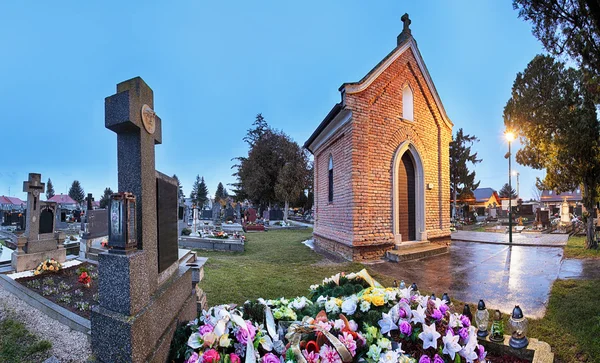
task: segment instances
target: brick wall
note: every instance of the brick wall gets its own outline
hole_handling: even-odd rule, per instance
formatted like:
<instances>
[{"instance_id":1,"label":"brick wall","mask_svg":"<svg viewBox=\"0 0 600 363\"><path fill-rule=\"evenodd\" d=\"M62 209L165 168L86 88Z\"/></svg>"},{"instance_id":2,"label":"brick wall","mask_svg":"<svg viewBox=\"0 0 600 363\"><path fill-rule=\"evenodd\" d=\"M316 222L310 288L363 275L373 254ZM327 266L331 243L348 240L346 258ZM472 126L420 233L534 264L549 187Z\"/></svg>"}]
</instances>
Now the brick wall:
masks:
<instances>
[{"instance_id":1,"label":"brick wall","mask_svg":"<svg viewBox=\"0 0 600 363\"><path fill-rule=\"evenodd\" d=\"M401 55L363 91L351 94L346 93L346 107L353 111L352 119L315 154L316 215L315 242L332 251L337 251L331 244L337 242L353 246L352 259L357 260L382 257L385 251L392 248L395 240L392 216L393 200L392 181L394 156L399 146L406 140L410 140L420 156L423 167L425 184L434 184L432 189L424 188L425 206L425 227L428 239L446 238L450 235L449 200L449 145L453 131L444 121L410 48ZM402 90L407 84L412 88L414 103L414 121L402 120ZM327 165L330 152L334 158L334 204L327 204ZM350 253L345 250L335 252L349 259Z\"/></svg>"}]
</instances>

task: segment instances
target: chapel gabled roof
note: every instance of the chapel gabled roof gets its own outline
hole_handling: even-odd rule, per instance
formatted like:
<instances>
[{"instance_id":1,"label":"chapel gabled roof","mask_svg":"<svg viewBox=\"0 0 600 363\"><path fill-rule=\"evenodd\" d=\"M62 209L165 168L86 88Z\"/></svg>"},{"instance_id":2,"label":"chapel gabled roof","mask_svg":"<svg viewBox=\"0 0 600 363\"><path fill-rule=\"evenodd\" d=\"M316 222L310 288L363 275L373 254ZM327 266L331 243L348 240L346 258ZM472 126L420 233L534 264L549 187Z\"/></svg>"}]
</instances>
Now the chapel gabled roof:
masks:
<instances>
[{"instance_id":1,"label":"chapel gabled roof","mask_svg":"<svg viewBox=\"0 0 600 363\"><path fill-rule=\"evenodd\" d=\"M309 147L345 107L343 100L345 94L357 93L363 91L401 55L406 51L411 50L422 74L433 97L436 105L446 126L451 129L453 125L446 113L440 98L418 48L415 40L412 36L409 26L411 22L406 13L401 17L404 24L403 30L397 38L397 46L372 69L358 82L350 82L342 84L339 89L342 94L342 102L335 105L304 144L304 148L312 152Z\"/></svg>"}]
</instances>

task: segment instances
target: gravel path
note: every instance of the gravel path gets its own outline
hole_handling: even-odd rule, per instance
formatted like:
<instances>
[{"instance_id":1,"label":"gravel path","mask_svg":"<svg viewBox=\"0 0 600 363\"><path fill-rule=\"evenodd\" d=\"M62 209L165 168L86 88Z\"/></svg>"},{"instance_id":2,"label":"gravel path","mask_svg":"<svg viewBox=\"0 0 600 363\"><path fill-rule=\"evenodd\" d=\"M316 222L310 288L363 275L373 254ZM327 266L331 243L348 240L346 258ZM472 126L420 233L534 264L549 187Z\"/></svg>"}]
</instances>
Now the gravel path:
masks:
<instances>
[{"instance_id":1,"label":"gravel path","mask_svg":"<svg viewBox=\"0 0 600 363\"><path fill-rule=\"evenodd\" d=\"M53 344L49 355L54 355L61 362L86 362L91 353L91 345L89 341L89 337L85 334L71 329L65 325L47 316L18 298L0 286L0 316L9 311L14 313L18 320L25 324L29 331L41 338L49 341Z\"/></svg>"}]
</instances>

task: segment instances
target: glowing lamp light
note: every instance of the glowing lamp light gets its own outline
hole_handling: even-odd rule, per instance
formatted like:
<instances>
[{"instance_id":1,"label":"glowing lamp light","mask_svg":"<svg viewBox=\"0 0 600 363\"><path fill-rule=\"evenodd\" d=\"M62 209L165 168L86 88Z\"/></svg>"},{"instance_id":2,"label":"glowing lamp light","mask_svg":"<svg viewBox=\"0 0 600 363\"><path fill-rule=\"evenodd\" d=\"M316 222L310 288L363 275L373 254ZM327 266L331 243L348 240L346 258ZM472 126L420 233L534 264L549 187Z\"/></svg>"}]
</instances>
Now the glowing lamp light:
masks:
<instances>
[{"instance_id":1,"label":"glowing lamp light","mask_svg":"<svg viewBox=\"0 0 600 363\"><path fill-rule=\"evenodd\" d=\"M514 133L509 131L505 133L505 137L507 141L511 142L515 140L515 138L516 138Z\"/></svg>"}]
</instances>

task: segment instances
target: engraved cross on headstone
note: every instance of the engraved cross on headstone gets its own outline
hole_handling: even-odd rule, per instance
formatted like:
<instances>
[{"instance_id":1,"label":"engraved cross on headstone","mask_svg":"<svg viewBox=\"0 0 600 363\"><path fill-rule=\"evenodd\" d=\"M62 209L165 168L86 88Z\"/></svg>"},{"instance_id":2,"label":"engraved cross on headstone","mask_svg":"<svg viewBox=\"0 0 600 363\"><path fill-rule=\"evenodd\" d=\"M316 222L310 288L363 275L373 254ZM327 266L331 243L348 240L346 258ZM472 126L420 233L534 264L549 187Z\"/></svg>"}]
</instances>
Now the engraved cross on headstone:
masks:
<instances>
[{"instance_id":1,"label":"engraved cross on headstone","mask_svg":"<svg viewBox=\"0 0 600 363\"><path fill-rule=\"evenodd\" d=\"M149 255L149 261L157 261L157 235L155 155L154 145L162 142L161 119L153 112L153 90L139 77L117 84L117 93L105 99L105 127L117 133L118 161L118 192L132 192L136 197L137 212L136 212L138 248L146 251Z\"/></svg>"},{"instance_id":2,"label":"engraved cross on headstone","mask_svg":"<svg viewBox=\"0 0 600 363\"><path fill-rule=\"evenodd\" d=\"M45 193L45 183L41 183L41 174L35 173L29 173L28 181L23 181L23 191L27 193L27 202L26 225L26 230L25 235L29 237L36 237L39 233L39 207L40 203L39 199L41 194Z\"/></svg>"}]
</instances>

